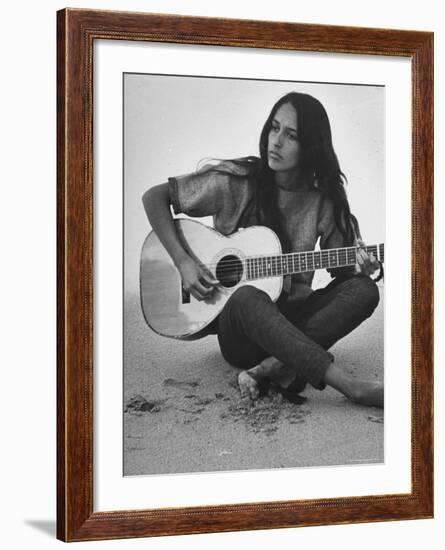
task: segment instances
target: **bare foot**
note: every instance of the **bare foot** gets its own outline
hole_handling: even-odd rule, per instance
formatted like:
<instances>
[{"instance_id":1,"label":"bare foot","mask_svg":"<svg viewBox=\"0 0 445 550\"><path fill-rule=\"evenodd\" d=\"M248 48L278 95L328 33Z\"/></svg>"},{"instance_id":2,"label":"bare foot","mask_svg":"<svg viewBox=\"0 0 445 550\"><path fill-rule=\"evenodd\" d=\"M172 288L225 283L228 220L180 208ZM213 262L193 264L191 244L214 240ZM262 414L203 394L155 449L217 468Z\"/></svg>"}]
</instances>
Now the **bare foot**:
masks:
<instances>
[{"instance_id":1,"label":"bare foot","mask_svg":"<svg viewBox=\"0 0 445 550\"><path fill-rule=\"evenodd\" d=\"M257 380L266 378L272 381L282 387L285 388L289 387L296 377L295 368L284 364L274 357L267 357L258 365L247 372Z\"/></svg>"},{"instance_id":2,"label":"bare foot","mask_svg":"<svg viewBox=\"0 0 445 550\"><path fill-rule=\"evenodd\" d=\"M365 406L384 407L384 388L383 383L372 381L363 381L353 378L334 363L332 363L328 368L325 374L324 382L343 394L352 401Z\"/></svg>"},{"instance_id":3,"label":"bare foot","mask_svg":"<svg viewBox=\"0 0 445 550\"><path fill-rule=\"evenodd\" d=\"M382 408L384 408L384 387L382 383L378 382L358 382L356 387L350 396L351 400L359 404L367 406L372 406Z\"/></svg>"},{"instance_id":4,"label":"bare foot","mask_svg":"<svg viewBox=\"0 0 445 550\"><path fill-rule=\"evenodd\" d=\"M242 371L238 376L238 385L240 390L241 396L243 398L247 397L254 401L259 398L260 392L259 386L256 380L249 375L247 371Z\"/></svg>"}]
</instances>

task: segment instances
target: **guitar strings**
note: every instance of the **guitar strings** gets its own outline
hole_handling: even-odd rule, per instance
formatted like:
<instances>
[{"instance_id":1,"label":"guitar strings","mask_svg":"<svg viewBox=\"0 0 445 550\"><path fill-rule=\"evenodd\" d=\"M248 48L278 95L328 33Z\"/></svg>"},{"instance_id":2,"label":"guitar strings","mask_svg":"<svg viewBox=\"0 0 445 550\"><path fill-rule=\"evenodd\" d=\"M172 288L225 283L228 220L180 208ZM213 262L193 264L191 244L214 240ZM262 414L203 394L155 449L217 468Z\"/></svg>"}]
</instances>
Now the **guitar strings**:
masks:
<instances>
[{"instance_id":1,"label":"guitar strings","mask_svg":"<svg viewBox=\"0 0 445 550\"><path fill-rule=\"evenodd\" d=\"M208 267L215 267L220 266L220 269L228 267L233 267L234 269L241 264L244 265L248 262L250 262L249 267L254 268L280 267L285 267L290 264L295 264L294 260L289 259L288 261L280 260L276 261L270 260L264 266L264 263L255 263L251 256L247 260L245 259L232 260L225 262L222 261L214 263L206 264L199 264ZM348 259L346 264L342 260L338 260L336 265L327 265L322 267L332 267L353 265L357 262L349 263L353 261ZM308 263L316 264L318 260L306 260L307 265ZM321 261L325 260L325 258L321 258ZM329 261L332 259L328 258L326 259Z\"/></svg>"},{"instance_id":2,"label":"guitar strings","mask_svg":"<svg viewBox=\"0 0 445 550\"><path fill-rule=\"evenodd\" d=\"M238 268L246 266L246 260L241 259L238 261L234 261L230 265L229 262L222 262L212 263L208 264L200 263L200 265L208 268L215 268L219 266L219 269L223 269L232 268L235 270ZM255 269L284 268L290 266L291 262L276 262L274 266L271 261L265 265L261 263L255 264L252 262L247 266L250 268ZM357 261L351 262L353 263L347 262L348 263L338 262L334 265L325 265L320 267L345 267L350 265L354 265ZM311 262L315 264L317 262ZM318 267L314 265L314 268Z\"/></svg>"},{"instance_id":3,"label":"guitar strings","mask_svg":"<svg viewBox=\"0 0 445 550\"><path fill-rule=\"evenodd\" d=\"M259 260L261 261L266 260L266 262L271 263L275 262L277 266L282 267L284 263L294 262L298 255L301 262L301 256L307 254L320 254L321 261L326 260L330 261L332 259L326 257L333 250L337 251L337 263L341 263L338 259L338 251L347 250L352 252L353 249L356 253L361 247L343 247L345 248L329 249L317 251L298 252L279 255L264 255L250 256L246 259L238 258L234 260L229 260L222 263L223 259L216 263L202 264L200 265L210 268L220 266L221 269L228 266L234 267L239 265L240 263L244 265L246 261L251 263L250 267L254 269L257 268L264 268L265 266L261 264L255 264L254 262ZM372 245L365 248L369 252L376 252L379 247L381 256L383 253L383 245ZM317 261L313 258L309 260L306 257L306 263L314 262ZM355 264L343 264L339 267L341 267ZM325 267L338 267L338 265L328 266ZM347 262L351 261L346 258Z\"/></svg>"},{"instance_id":4,"label":"guitar strings","mask_svg":"<svg viewBox=\"0 0 445 550\"><path fill-rule=\"evenodd\" d=\"M262 263L255 263L251 260L262 260L268 258L268 256L253 256L243 260L239 259L209 264L199 264L203 267L211 270L219 267L220 277L236 277L247 272L249 279L273 277L289 274L300 274L314 271L321 268L336 268L347 267L355 265L358 261L349 260L345 263L338 261L333 265L317 266L315 265L311 266L307 265L302 268L295 269L295 265L291 265L290 273L285 273L289 268L289 263L279 259L274 266L273 258L265 265ZM286 257L290 259L294 255L300 255L306 253L290 253L292 254L279 256L281 258ZM277 267L283 273L272 273ZM326 260L330 261L329 256ZM322 260L327 258L321 258Z\"/></svg>"},{"instance_id":5,"label":"guitar strings","mask_svg":"<svg viewBox=\"0 0 445 550\"><path fill-rule=\"evenodd\" d=\"M289 258L297 256L301 256L307 254L319 254L324 255L332 253L335 251L337 254L342 251L348 251L352 252L353 250L356 252L362 248L360 247L343 247L345 248L327 249L312 251L293 252L285 254L259 255L254 255L247 258L249 260L265 259L270 258L271 260L283 258ZM378 248L384 245L373 245L366 247L367 252L377 252ZM230 262L236 262L241 260L237 259L235 260L230 260ZM383 248L380 248L380 253L383 253Z\"/></svg>"},{"instance_id":6,"label":"guitar strings","mask_svg":"<svg viewBox=\"0 0 445 550\"><path fill-rule=\"evenodd\" d=\"M220 266L218 270L220 278L227 276L237 276L241 273L247 272L249 276L256 276L257 274L261 277L279 276L289 274L297 274L311 272L321 268L337 268L353 266L356 262L352 263L325 266L315 266L311 267L307 266L304 268L296 270L295 268L288 266L267 266L261 265L253 266L255 265L245 266L245 264L235 266ZM204 268L215 274L214 271L216 272L215 265L216 267L220 264L199 264ZM272 272L278 268L282 272L274 273Z\"/></svg>"},{"instance_id":7,"label":"guitar strings","mask_svg":"<svg viewBox=\"0 0 445 550\"><path fill-rule=\"evenodd\" d=\"M293 252L282 254L267 254L253 255L248 257L248 259L254 259L277 258L289 258L293 256L303 255L308 254L327 254L335 252L348 251L357 251L361 249L361 247L342 247L344 248L324 249L309 251ZM383 244L380 245L372 245L366 247L366 251L371 252L376 252L379 247L381 252L383 252Z\"/></svg>"}]
</instances>

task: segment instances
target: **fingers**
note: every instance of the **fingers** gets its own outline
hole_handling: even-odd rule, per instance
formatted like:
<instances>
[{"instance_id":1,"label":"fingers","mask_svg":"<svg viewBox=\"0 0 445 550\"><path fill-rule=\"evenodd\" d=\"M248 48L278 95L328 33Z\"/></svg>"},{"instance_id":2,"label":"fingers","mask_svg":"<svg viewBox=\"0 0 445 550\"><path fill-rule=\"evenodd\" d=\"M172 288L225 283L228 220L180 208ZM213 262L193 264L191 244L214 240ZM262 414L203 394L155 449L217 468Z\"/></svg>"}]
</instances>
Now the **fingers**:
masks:
<instances>
[{"instance_id":1,"label":"fingers","mask_svg":"<svg viewBox=\"0 0 445 550\"><path fill-rule=\"evenodd\" d=\"M211 274L207 273L201 268L200 268L197 275L200 277L196 278L190 285L189 290L196 299L200 301L204 300L210 297L213 293L215 288L220 284L218 280L214 278Z\"/></svg>"},{"instance_id":2,"label":"fingers","mask_svg":"<svg viewBox=\"0 0 445 550\"><path fill-rule=\"evenodd\" d=\"M373 253L370 253L369 256L370 260L371 274L372 274L378 269L380 269L380 265L378 261L375 257Z\"/></svg>"},{"instance_id":3,"label":"fingers","mask_svg":"<svg viewBox=\"0 0 445 550\"><path fill-rule=\"evenodd\" d=\"M367 253L365 243L361 239L357 239L358 248L357 257L358 271L366 275L371 275L379 268L379 264L373 253Z\"/></svg>"},{"instance_id":4,"label":"fingers","mask_svg":"<svg viewBox=\"0 0 445 550\"><path fill-rule=\"evenodd\" d=\"M213 292L213 287L204 286L198 279L194 284L190 286L190 291L193 296L198 300L204 300L210 296Z\"/></svg>"},{"instance_id":5,"label":"fingers","mask_svg":"<svg viewBox=\"0 0 445 550\"><path fill-rule=\"evenodd\" d=\"M200 271L201 279L203 279L208 286L215 287L219 285L220 283L217 279L213 277L211 273L207 273L206 271L202 270Z\"/></svg>"},{"instance_id":6,"label":"fingers","mask_svg":"<svg viewBox=\"0 0 445 550\"><path fill-rule=\"evenodd\" d=\"M208 272L205 268L187 255L183 260L178 267L182 280L182 285L185 291L189 292L194 298L200 301L210 297L215 287L219 285L219 281L213 277L212 273Z\"/></svg>"},{"instance_id":7,"label":"fingers","mask_svg":"<svg viewBox=\"0 0 445 550\"><path fill-rule=\"evenodd\" d=\"M357 254L357 260L360 272L364 274L368 275L373 273L375 269L373 265L372 264L372 260L370 256L363 249L359 249L358 253Z\"/></svg>"},{"instance_id":8,"label":"fingers","mask_svg":"<svg viewBox=\"0 0 445 550\"><path fill-rule=\"evenodd\" d=\"M361 272L363 272L364 271L365 263L362 253L362 249L358 249L357 255L356 255L358 267L358 271Z\"/></svg>"}]
</instances>

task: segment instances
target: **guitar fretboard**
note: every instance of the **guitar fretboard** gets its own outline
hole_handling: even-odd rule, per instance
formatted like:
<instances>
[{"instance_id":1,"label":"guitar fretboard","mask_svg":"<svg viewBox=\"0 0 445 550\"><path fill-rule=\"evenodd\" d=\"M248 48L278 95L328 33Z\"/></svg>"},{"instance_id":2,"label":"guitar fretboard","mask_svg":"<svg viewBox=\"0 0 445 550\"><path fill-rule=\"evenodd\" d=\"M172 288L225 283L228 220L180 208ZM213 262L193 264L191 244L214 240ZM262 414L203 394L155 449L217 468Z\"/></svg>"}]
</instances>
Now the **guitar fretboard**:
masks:
<instances>
[{"instance_id":1,"label":"guitar fretboard","mask_svg":"<svg viewBox=\"0 0 445 550\"><path fill-rule=\"evenodd\" d=\"M329 269L357 265L357 255L359 248L354 246L353 247L330 249L326 250L292 253L279 255L250 257L246 259L246 278L249 280L308 272L314 271L320 269ZM365 247L366 251L373 254L378 261L384 262L384 243L377 245L373 245Z\"/></svg>"}]
</instances>

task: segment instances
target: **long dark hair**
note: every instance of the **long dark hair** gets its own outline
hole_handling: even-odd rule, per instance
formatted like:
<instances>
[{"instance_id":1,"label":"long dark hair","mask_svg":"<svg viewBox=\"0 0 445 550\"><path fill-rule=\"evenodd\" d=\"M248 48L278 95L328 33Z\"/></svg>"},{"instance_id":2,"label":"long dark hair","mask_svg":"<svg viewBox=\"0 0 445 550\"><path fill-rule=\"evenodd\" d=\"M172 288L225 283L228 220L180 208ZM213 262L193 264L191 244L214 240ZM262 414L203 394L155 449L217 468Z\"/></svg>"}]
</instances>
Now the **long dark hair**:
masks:
<instances>
[{"instance_id":1,"label":"long dark hair","mask_svg":"<svg viewBox=\"0 0 445 550\"><path fill-rule=\"evenodd\" d=\"M268 142L273 120L278 109L285 104L291 104L297 112L298 138L301 147L300 162L300 174L305 184L327 197L333 204L334 221L344 240L344 246L353 246L356 235L360 236L357 219L351 213L345 189L346 177L341 170L332 142L331 128L327 113L320 101L308 94L291 92L279 99L272 109L263 127L259 141L260 158L252 156L229 160L235 165L247 168L255 182L256 214L258 222L271 228L279 235L284 249L290 249L290 244L287 240L278 208L277 199L277 186L274 176L275 172L268 167ZM218 172L231 173L223 164L214 168Z\"/></svg>"},{"instance_id":2,"label":"long dark hair","mask_svg":"<svg viewBox=\"0 0 445 550\"><path fill-rule=\"evenodd\" d=\"M291 92L282 97L273 107L262 129L259 146L260 150L260 158L257 165L256 174L257 183L256 190L256 199L257 215L260 222L272 228L283 238L284 234L281 224L277 202L277 188L274 178L274 173L268 166L268 141L273 119L278 109L285 104L291 104L297 112L298 138L301 148L301 176L306 184L322 193L332 201L334 220L345 241L345 246L353 245L358 226L355 218L351 213L344 186L347 180L340 167L332 142L331 130L328 116L322 104L316 99L310 95L296 92Z\"/></svg>"}]
</instances>

